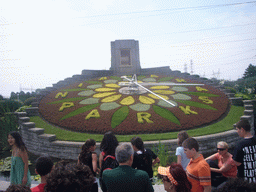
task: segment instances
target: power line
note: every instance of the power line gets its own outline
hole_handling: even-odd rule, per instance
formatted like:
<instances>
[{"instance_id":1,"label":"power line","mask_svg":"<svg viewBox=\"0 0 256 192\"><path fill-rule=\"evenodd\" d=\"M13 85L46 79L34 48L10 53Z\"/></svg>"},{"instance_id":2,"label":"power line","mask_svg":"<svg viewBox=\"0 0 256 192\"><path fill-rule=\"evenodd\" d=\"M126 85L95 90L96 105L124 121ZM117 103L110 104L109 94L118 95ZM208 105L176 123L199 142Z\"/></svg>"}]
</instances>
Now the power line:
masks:
<instances>
[{"instance_id":1,"label":"power line","mask_svg":"<svg viewBox=\"0 0 256 192\"><path fill-rule=\"evenodd\" d=\"M120 13L110 14L96 15L81 17L76 17L79 18L85 18L102 17L110 16L127 15L135 14L146 13L158 12L169 11L176 11L181 10L198 9L203 9L212 8L223 7L239 5L247 4L256 3L256 1L249 1L251 2L238 3L226 4L212 5L204 6L188 7L179 8L165 9L156 10L146 11L136 11L132 12Z\"/></svg>"}]
</instances>

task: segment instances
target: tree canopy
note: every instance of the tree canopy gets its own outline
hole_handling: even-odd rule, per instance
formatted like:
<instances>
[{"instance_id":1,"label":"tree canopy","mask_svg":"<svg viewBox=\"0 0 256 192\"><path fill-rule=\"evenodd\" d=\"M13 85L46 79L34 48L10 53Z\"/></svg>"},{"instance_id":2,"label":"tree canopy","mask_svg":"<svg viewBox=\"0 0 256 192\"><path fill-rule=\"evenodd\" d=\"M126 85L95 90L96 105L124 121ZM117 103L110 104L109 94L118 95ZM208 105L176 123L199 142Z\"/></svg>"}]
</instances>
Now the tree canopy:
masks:
<instances>
[{"instance_id":1,"label":"tree canopy","mask_svg":"<svg viewBox=\"0 0 256 192\"><path fill-rule=\"evenodd\" d=\"M256 66L254 66L251 64L249 64L248 69L247 67L243 75L243 79L250 78L251 77L255 77L256 75Z\"/></svg>"}]
</instances>

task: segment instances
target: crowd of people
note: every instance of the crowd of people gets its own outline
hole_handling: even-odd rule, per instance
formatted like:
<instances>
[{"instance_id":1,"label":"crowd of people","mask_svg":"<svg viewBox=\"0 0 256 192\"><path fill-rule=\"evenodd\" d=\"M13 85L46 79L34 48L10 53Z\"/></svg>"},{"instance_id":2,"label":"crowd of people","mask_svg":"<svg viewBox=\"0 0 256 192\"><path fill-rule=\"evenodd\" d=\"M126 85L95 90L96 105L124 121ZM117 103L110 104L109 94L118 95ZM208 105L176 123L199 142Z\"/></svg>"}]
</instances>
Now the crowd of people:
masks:
<instances>
[{"instance_id":1,"label":"crowd of people","mask_svg":"<svg viewBox=\"0 0 256 192\"><path fill-rule=\"evenodd\" d=\"M31 188L30 172L28 168L28 152L20 134L17 132L11 132L8 136L8 142L12 149L12 155L11 174L10 179L11 183L6 192L30 191L35 192L74 192L98 192L99 187L96 176L99 175L99 180L100 186L103 192L150 192L155 190L152 185L153 175L153 171L152 167L162 161L152 150L144 147L143 140L139 137L135 137L131 139L131 143L119 143L113 132L108 132L104 134L100 147L99 161L95 152L96 146L96 141L92 139L88 139L84 144L78 157L77 162L72 162L67 160L63 160L54 164L49 156L42 156L37 159L35 163L35 172L41 176L41 182L38 186ZM242 138L236 145L234 149L233 156L228 150L228 144L223 141L217 142L217 153L205 158L199 151L199 145L196 139L191 137L184 131L180 131L177 138L178 142L178 146L176 150L177 162L173 163L166 167L158 166L158 176L163 182L165 191L170 192L184 192L237 191L241 192L245 191L249 192L256 191L256 137L250 133L250 123L246 120L241 120L236 125L237 134Z\"/></svg>"}]
</instances>

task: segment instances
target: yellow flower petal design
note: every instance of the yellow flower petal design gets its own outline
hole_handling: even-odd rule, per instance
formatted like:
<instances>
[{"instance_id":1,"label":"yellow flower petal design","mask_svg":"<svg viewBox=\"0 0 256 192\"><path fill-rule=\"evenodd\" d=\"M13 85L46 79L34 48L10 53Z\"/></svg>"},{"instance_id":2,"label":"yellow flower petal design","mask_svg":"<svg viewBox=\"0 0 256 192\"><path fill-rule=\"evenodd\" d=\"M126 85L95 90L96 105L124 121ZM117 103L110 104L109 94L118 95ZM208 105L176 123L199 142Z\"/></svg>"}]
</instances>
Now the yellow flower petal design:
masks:
<instances>
[{"instance_id":1,"label":"yellow flower petal design","mask_svg":"<svg viewBox=\"0 0 256 192\"><path fill-rule=\"evenodd\" d=\"M176 93L174 91L166 90L156 90L152 92L156 93L165 94L169 94L170 95Z\"/></svg>"},{"instance_id":2,"label":"yellow flower petal design","mask_svg":"<svg viewBox=\"0 0 256 192\"><path fill-rule=\"evenodd\" d=\"M134 103L135 101L133 97L131 96L129 96L125 98L120 102L120 104L125 105L130 105Z\"/></svg>"},{"instance_id":3,"label":"yellow flower petal design","mask_svg":"<svg viewBox=\"0 0 256 192\"><path fill-rule=\"evenodd\" d=\"M154 99L160 99L160 98L152 94L149 94L147 95ZM167 100L169 100L169 98L165 95L156 94L163 98Z\"/></svg>"},{"instance_id":4,"label":"yellow flower petal design","mask_svg":"<svg viewBox=\"0 0 256 192\"><path fill-rule=\"evenodd\" d=\"M120 93L119 95L115 95L113 96L107 97L101 100L101 102L105 103L112 102L113 102L119 99L122 95Z\"/></svg>"},{"instance_id":5,"label":"yellow flower petal design","mask_svg":"<svg viewBox=\"0 0 256 192\"><path fill-rule=\"evenodd\" d=\"M107 84L104 86L114 88L119 88L120 86L116 84Z\"/></svg>"},{"instance_id":6,"label":"yellow flower petal design","mask_svg":"<svg viewBox=\"0 0 256 192\"><path fill-rule=\"evenodd\" d=\"M159 77L156 75L151 75L151 77Z\"/></svg>"},{"instance_id":7,"label":"yellow flower petal design","mask_svg":"<svg viewBox=\"0 0 256 192\"><path fill-rule=\"evenodd\" d=\"M155 100L152 99L148 97L144 96L139 96L139 99L141 103L146 104L151 104L155 103Z\"/></svg>"},{"instance_id":8,"label":"yellow flower petal design","mask_svg":"<svg viewBox=\"0 0 256 192\"><path fill-rule=\"evenodd\" d=\"M102 77L98 80L106 80L108 78L106 77Z\"/></svg>"},{"instance_id":9,"label":"yellow flower petal design","mask_svg":"<svg viewBox=\"0 0 256 192\"><path fill-rule=\"evenodd\" d=\"M93 95L94 98L100 98L109 96L114 94L117 92L107 92L103 93L98 93Z\"/></svg>"},{"instance_id":10,"label":"yellow flower petal design","mask_svg":"<svg viewBox=\"0 0 256 192\"><path fill-rule=\"evenodd\" d=\"M169 86L163 86L165 85L161 86L154 86L149 89L169 89Z\"/></svg>"},{"instance_id":11,"label":"yellow flower petal design","mask_svg":"<svg viewBox=\"0 0 256 192\"><path fill-rule=\"evenodd\" d=\"M98 88L96 89L95 90L95 91L100 92L114 91L117 89L109 88Z\"/></svg>"}]
</instances>

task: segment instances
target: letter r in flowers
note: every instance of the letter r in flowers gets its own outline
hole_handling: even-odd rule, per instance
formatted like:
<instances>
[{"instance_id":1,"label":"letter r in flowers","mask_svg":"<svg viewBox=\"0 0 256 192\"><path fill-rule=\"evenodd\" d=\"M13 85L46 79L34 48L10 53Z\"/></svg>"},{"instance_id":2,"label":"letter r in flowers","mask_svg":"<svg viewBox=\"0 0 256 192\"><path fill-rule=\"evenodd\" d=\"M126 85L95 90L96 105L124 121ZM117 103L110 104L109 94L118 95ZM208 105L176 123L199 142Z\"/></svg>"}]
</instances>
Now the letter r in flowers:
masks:
<instances>
[{"instance_id":1,"label":"letter r in flowers","mask_svg":"<svg viewBox=\"0 0 256 192\"><path fill-rule=\"evenodd\" d=\"M87 120L91 118L99 118L100 116L100 115L97 109L93 109L85 118L85 120Z\"/></svg>"},{"instance_id":2,"label":"letter r in flowers","mask_svg":"<svg viewBox=\"0 0 256 192\"><path fill-rule=\"evenodd\" d=\"M72 102L64 102L60 108L59 111L63 111L65 108L69 108L74 106L74 103Z\"/></svg>"},{"instance_id":3,"label":"letter r in flowers","mask_svg":"<svg viewBox=\"0 0 256 192\"><path fill-rule=\"evenodd\" d=\"M151 114L146 112L140 112L138 113L137 114L138 123L144 123L144 119L147 123L155 123L149 119L151 116Z\"/></svg>"},{"instance_id":4,"label":"letter r in flowers","mask_svg":"<svg viewBox=\"0 0 256 192\"><path fill-rule=\"evenodd\" d=\"M56 94L55 99L56 99L60 96L63 98L67 96L68 92L63 93L61 92L60 92Z\"/></svg>"},{"instance_id":5,"label":"letter r in flowers","mask_svg":"<svg viewBox=\"0 0 256 192\"><path fill-rule=\"evenodd\" d=\"M184 106L179 106L179 107L186 115L195 114L197 115L198 113L196 111L192 111L190 108L190 106L186 106L186 108L182 107Z\"/></svg>"}]
</instances>

